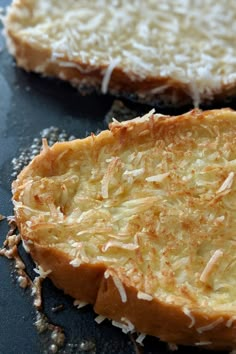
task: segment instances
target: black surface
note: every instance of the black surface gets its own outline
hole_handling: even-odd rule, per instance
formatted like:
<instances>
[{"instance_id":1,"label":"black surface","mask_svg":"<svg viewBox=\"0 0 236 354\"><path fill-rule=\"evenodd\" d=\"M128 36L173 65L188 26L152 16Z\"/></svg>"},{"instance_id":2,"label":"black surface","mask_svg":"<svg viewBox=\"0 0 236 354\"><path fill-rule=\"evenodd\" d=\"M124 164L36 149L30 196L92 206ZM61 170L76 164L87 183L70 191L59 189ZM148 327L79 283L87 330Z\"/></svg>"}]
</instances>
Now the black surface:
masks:
<instances>
[{"instance_id":1,"label":"black surface","mask_svg":"<svg viewBox=\"0 0 236 354\"><path fill-rule=\"evenodd\" d=\"M21 150L30 146L34 138L39 136L42 129L52 126L56 126L77 137L84 137L89 133L106 128L105 116L111 107L114 97L94 95L83 97L75 90L65 83L55 80L43 79L36 75L26 73L15 67L14 61L8 54L6 48L0 54L0 140L1 144L0 153L0 214L11 215L12 209L10 187L12 180L12 158L19 156ZM86 353L109 354L131 354L139 352L146 354L160 354L169 353L166 344L160 342L155 338L147 337L144 341L145 346L141 350L137 348L130 336L126 335L106 321L100 325L96 324L94 320L95 315L90 306L77 311L73 306L73 300L54 287L50 281L46 280L43 287L44 303L44 311L51 322L64 328L66 335L66 346L61 352L66 354L83 353L80 346L82 341L92 341L94 347ZM14 272L12 262L0 256L0 354L40 354L48 352L48 338L38 333L34 327L35 313L30 294L18 286ZM3 243L7 230L7 224L4 220L0 225L0 243ZM175 353L209 353L202 350L190 348L181 348ZM147 111L147 107L128 102L131 108L141 112ZM27 262L29 274L33 275L32 266L29 259L23 251L23 256ZM54 313L51 308L61 304L65 307L63 311ZM5 6L9 1L0 0L0 6ZM177 113L163 108L160 112L169 113ZM225 103L219 103L213 107L221 107ZM0 35L0 48L4 42ZM226 105L235 106L233 99L231 103Z\"/></svg>"}]
</instances>

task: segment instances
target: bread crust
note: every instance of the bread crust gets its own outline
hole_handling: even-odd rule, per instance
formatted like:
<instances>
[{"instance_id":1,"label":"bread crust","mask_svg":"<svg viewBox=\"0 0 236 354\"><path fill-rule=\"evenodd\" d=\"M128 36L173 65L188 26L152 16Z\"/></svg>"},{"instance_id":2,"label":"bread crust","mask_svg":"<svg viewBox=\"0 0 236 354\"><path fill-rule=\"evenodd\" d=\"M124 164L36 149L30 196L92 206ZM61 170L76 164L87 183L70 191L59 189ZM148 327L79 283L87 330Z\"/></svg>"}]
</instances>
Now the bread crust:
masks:
<instances>
[{"instance_id":1,"label":"bread crust","mask_svg":"<svg viewBox=\"0 0 236 354\"><path fill-rule=\"evenodd\" d=\"M80 180L83 180L83 169L93 161L100 161L102 152L106 148L119 156L121 150L126 153L130 147L139 146L141 151L141 144L149 142L156 142L159 133L168 140L170 138L180 148L179 135L179 126L186 130L186 126L193 132L206 127L209 122L214 126L215 133L219 127L231 134L233 129L236 125L236 112L227 109L202 112L195 110L180 116L172 117L155 115L151 112L144 117L121 123L115 121L110 127L110 131L105 131L96 136L92 136L82 140L56 144L50 149L44 142L44 150L20 174L12 186L16 220L23 240L36 264L40 265L44 271L51 271L48 276L60 288L66 293L81 301L93 304L96 312L110 319L126 324L131 322L137 331L156 336L163 340L171 343L200 346L212 349L229 350L236 347L235 338L236 327L234 324L236 313L232 306L223 310L221 305L211 300L215 293L210 283L202 284L205 280L203 275L191 273L193 278L196 274L201 279L196 281L196 294L183 284L179 286L173 283L173 274L168 273L168 265L163 268L165 272L164 282L168 281L163 290L164 295L160 292L158 297L150 291L143 291L139 286L135 286L135 276L141 274L134 268L133 276L128 276L129 271L122 266L107 263L94 256L88 261L85 254L80 255L82 261L79 265L72 262L79 256L66 252L74 247L81 250L81 244L72 244L81 240L77 237L83 231L78 223L76 227L76 236L71 243L70 219L63 234L57 233L63 239L58 243L53 243L57 230L65 217L69 217L67 206L60 200L60 212L56 218L58 222L56 227L50 219L45 228L48 205L52 216L57 212L50 206L51 198L43 199L43 195L51 189L55 195L55 204L58 210L56 193L60 190L62 185L57 186L57 178L62 178L65 184L67 179L65 172L67 168L63 161L74 167L75 157L79 162ZM147 266L147 272L152 261L144 261L138 249L135 258L135 262ZM212 260L214 256L221 257L223 251L219 251L214 254L207 252L207 256L201 264L199 269L203 269L210 253ZM99 246L98 256L103 255L111 245L111 241ZM97 204L107 199L105 195L97 195ZM28 193L32 187L32 183L37 183L31 197ZM131 252L136 252L137 247L128 242ZM146 289L151 289L154 278L150 278ZM201 238L199 233L199 240L193 240L195 247L201 243ZM178 244L177 238L174 238L174 247L171 252L175 252L175 248ZM46 184L50 177L54 181L52 186ZM219 193L226 193L222 185L218 189ZM228 179L226 188L231 188L232 183ZM217 239L213 248L222 246L217 245L221 239ZM210 143L214 145L216 139L211 137ZM149 235L154 243L154 232ZM106 156L101 159L112 163ZM119 257L118 250L112 257ZM89 240L90 244L96 241L96 238ZM40 219L40 214L46 212L45 216ZM217 219L219 230L221 220ZM209 303L201 301L210 298ZM193 260L190 266L196 267ZM210 134L214 131L209 126ZM74 196L69 198L71 204ZM183 144L189 145L186 139ZM78 204L82 210L84 205ZM205 243L208 236L203 238ZM104 213L102 218L106 217Z\"/></svg>"},{"instance_id":2,"label":"bread crust","mask_svg":"<svg viewBox=\"0 0 236 354\"><path fill-rule=\"evenodd\" d=\"M88 62L83 62L78 56L72 60L65 52L60 59L53 59L53 53L52 48L41 45L41 43L23 38L18 30L17 24L24 21L23 13L25 6L34 17L34 10L31 2L15 0L12 5L5 21L5 29L9 51L15 58L18 66L26 70L39 73L44 76L55 77L69 82L83 93L89 92L93 90L101 92L105 73L108 68L108 64L98 64L94 65ZM119 96L124 96L143 103L148 103L154 105L160 104L180 106L193 103L196 107L201 103L208 103L214 100L223 100L236 94L235 80L230 79L228 80L222 76L220 84L205 89L205 92L199 96L197 85L187 81L174 79L172 75L156 75L149 74L141 77L136 70L131 71L117 64L112 71L110 76L108 89L109 93ZM68 64L63 67L60 63L60 61ZM22 17L19 15L22 10Z\"/></svg>"},{"instance_id":3,"label":"bread crust","mask_svg":"<svg viewBox=\"0 0 236 354\"><path fill-rule=\"evenodd\" d=\"M209 333L206 332L201 334L196 331L196 328L200 328L209 324L209 320L214 323L220 316L216 314L213 315L206 312L204 315L199 309L194 310L190 313L195 319L194 327L190 327L191 323L191 319L187 316L179 306L174 303L170 304L162 302L157 299L151 301L141 300L137 298L137 289L130 287L125 287L128 301L122 304L119 292L114 284L113 278L103 279L100 285L94 309L98 313L120 322L122 317L125 324L125 318L129 320L139 332L148 334L159 337L163 341L170 343L201 346L211 349L218 350L232 350L231 339L235 336L236 328L233 327L229 329L225 325L230 318L226 315L221 322Z\"/></svg>"},{"instance_id":4,"label":"bread crust","mask_svg":"<svg viewBox=\"0 0 236 354\"><path fill-rule=\"evenodd\" d=\"M47 77L58 78L69 83L80 91L82 94L93 91L100 93L105 70L108 66L94 66L86 65L78 59L73 62L77 67L61 67L57 61L52 62L51 58L52 54L49 48L40 48L24 41L24 40L15 33L10 30L7 33L9 39L8 43L8 47L15 58L18 66L29 72L35 72ZM192 99L187 85L185 85L169 77L166 78L149 76L142 80L135 72L129 74L120 67L116 67L113 71L109 83L109 92L114 95L132 99L141 103L146 103L154 105L160 104L181 106L191 103ZM235 89L224 87L225 94L215 94L216 98L226 97L235 93ZM160 93L152 94L152 89L163 86L168 86L164 94ZM62 59L67 63L72 61L66 56ZM175 97L175 102L172 102L173 94ZM77 68L81 67L81 71Z\"/></svg>"}]
</instances>

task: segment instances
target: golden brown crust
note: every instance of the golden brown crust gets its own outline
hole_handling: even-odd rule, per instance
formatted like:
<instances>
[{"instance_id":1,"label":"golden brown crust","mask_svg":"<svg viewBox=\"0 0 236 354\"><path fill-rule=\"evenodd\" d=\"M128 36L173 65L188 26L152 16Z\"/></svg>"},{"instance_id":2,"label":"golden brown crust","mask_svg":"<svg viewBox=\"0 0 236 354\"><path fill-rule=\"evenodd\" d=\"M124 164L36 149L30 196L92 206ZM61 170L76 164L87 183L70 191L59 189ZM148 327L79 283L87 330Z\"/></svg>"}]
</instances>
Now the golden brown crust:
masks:
<instances>
[{"instance_id":1,"label":"golden brown crust","mask_svg":"<svg viewBox=\"0 0 236 354\"><path fill-rule=\"evenodd\" d=\"M141 300L137 298L137 289L126 287L127 303L122 303L119 292L114 284L112 278L107 279L103 278L99 290L94 308L96 312L103 315L108 318L111 318L119 322L123 318L125 324L125 319L129 319L132 324L142 333L146 333L158 337L162 340L170 343L201 346L201 344L209 349L222 350L232 349L231 340L235 337L236 327L227 328L226 324L230 317L226 315L221 323L219 323L210 333L198 333L197 329L209 325L209 322L217 321L218 315L211 316L205 315L198 310L192 311L191 315L196 319L193 327L191 327L191 320L177 304L170 304L162 302L157 299L151 301Z\"/></svg>"},{"instance_id":2,"label":"golden brown crust","mask_svg":"<svg viewBox=\"0 0 236 354\"><path fill-rule=\"evenodd\" d=\"M234 216L236 112L228 109L201 112L197 110L175 117L155 115L151 112L144 117L125 122L113 122L108 131L80 140L56 144L50 149L44 141L43 151L22 171L13 185L13 199L17 223L24 241L36 263L45 271L51 271L48 275L57 286L78 300L94 304L95 312L126 325L131 322L137 331L157 336L164 341L179 344L202 346L214 349L235 349L236 314L234 303L235 296L234 242L235 214Z\"/></svg>"},{"instance_id":3,"label":"golden brown crust","mask_svg":"<svg viewBox=\"0 0 236 354\"><path fill-rule=\"evenodd\" d=\"M83 92L91 89L100 92L106 66L87 66L78 59L73 64L80 66L86 73L81 72L79 69L71 67L62 67L56 62L51 62L52 52L47 48L39 48L32 45L9 30L8 35L11 40L11 44L14 48L14 56L18 66L30 72L36 72L49 77L55 77L69 82ZM151 76L141 80L138 75L132 72L132 77L120 67L115 67L112 73L109 84L109 91L116 96L130 97L133 99L143 103L156 104L164 103L167 105L171 104L171 96L175 95L175 105L183 105L191 103L192 99L187 86L169 77L166 78ZM152 94L151 91L160 86L168 86L164 94L160 93ZM225 86L225 92L220 94L218 98L224 98L235 93L235 88L232 92ZM62 60L70 62L69 58L65 56Z\"/></svg>"},{"instance_id":4,"label":"golden brown crust","mask_svg":"<svg viewBox=\"0 0 236 354\"><path fill-rule=\"evenodd\" d=\"M78 300L84 301L93 304L95 303L98 291L105 269L104 265L100 265L96 264L96 266L87 264L81 265L78 269L69 264L70 260L66 254L59 250L41 246L36 244L30 247L30 252L34 260L45 269L51 269L49 276L55 285L59 288L64 289L65 292Z\"/></svg>"}]
</instances>

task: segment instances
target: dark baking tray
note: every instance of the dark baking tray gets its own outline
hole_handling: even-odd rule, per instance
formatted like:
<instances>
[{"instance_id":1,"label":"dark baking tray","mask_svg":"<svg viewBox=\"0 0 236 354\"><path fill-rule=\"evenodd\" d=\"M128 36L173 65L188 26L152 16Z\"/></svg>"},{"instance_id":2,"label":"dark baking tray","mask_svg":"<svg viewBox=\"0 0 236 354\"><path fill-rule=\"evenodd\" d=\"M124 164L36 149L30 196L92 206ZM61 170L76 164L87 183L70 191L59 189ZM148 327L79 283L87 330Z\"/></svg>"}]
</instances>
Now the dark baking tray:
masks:
<instances>
[{"instance_id":1,"label":"dark baking tray","mask_svg":"<svg viewBox=\"0 0 236 354\"><path fill-rule=\"evenodd\" d=\"M115 97L94 95L83 96L67 84L56 80L44 79L34 74L26 73L15 66L14 61L5 49L3 36L0 35L0 173L0 214L7 215L12 215L12 208L10 187L13 179L12 172L13 172L12 159L18 156L22 150L30 146L35 137L39 137L42 130L54 125L68 134L78 137L84 137L88 134L107 127L105 117L113 102ZM84 353L111 354L132 354L136 353L151 354L157 353L162 354L170 352L167 345L151 337L146 337L144 341L144 347L139 347L132 336L126 335L106 321L99 325L94 320L95 314L90 306L77 310L73 305L73 300L54 287L50 281L46 280L43 285L44 305L44 312L51 322L63 328L66 335L66 345L60 352L66 354ZM44 334L39 334L34 326L35 318L35 311L33 307L33 300L29 291L21 289L18 285L12 261L0 256L0 354L40 354L49 352L49 338ZM126 101L124 103L132 110L141 114L148 111L150 107ZM171 114L184 112L192 107L184 107L178 110L162 107L156 107L156 111ZM192 348L180 347L176 353L208 353L208 351ZM8 227L6 221L1 221L0 226L0 243L3 243ZM209 108L228 106L235 108L235 102L232 98L231 102L220 102ZM31 260L22 251L30 275L33 275ZM56 313L51 308L63 304L63 310ZM0 6L6 6L10 1L0 0Z\"/></svg>"}]
</instances>

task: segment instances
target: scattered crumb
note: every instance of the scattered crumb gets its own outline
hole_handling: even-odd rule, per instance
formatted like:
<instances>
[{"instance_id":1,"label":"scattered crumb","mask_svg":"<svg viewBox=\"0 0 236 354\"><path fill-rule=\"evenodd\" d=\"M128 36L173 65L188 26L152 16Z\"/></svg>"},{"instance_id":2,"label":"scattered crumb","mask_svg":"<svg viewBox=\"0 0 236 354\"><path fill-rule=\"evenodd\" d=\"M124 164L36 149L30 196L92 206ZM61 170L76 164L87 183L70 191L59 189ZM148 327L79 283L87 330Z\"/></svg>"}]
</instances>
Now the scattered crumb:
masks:
<instances>
[{"instance_id":1,"label":"scattered crumb","mask_svg":"<svg viewBox=\"0 0 236 354\"><path fill-rule=\"evenodd\" d=\"M65 131L66 130L61 130L57 127L52 126L44 129L40 132L40 136L34 138L30 147L21 150L20 155L17 157L12 159L12 166L13 170L11 176L15 178L24 167L29 164L34 157L39 154L42 148L42 139L47 139L48 145L51 146L56 142L59 141L59 142L76 139L74 138L76 137L72 135L68 135Z\"/></svg>"},{"instance_id":2,"label":"scattered crumb","mask_svg":"<svg viewBox=\"0 0 236 354\"><path fill-rule=\"evenodd\" d=\"M82 351L88 351L86 352L90 351L88 352L94 351L94 353L95 353L94 349L95 350L96 347L94 342L86 340L83 341L81 341L81 343L79 345L79 349Z\"/></svg>"},{"instance_id":3,"label":"scattered crumb","mask_svg":"<svg viewBox=\"0 0 236 354\"><path fill-rule=\"evenodd\" d=\"M107 125L112 122L113 117L114 118L119 121L121 120L123 121L131 119L140 115L140 113L138 113L138 111L128 108L121 100L114 100L110 109L107 113L105 117L105 122Z\"/></svg>"},{"instance_id":4,"label":"scattered crumb","mask_svg":"<svg viewBox=\"0 0 236 354\"><path fill-rule=\"evenodd\" d=\"M64 309L64 305L62 304L55 306L51 308L52 312L56 313L62 311Z\"/></svg>"},{"instance_id":5,"label":"scattered crumb","mask_svg":"<svg viewBox=\"0 0 236 354\"><path fill-rule=\"evenodd\" d=\"M0 221L4 220L5 219L7 218L3 215L1 213L0 216Z\"/></svg>"},{"instance_id":6,"label":"scattered crumb","mask_svg":"<svg viewBox=\"0 0 236 354\"><path fill-rule=\"evenodd\" d=\"M58 326L51 324L47 318L42 312L42 283L45 277L39 276L35 277L33 281L29 277L25 270L25 265L23 261L18 252L18 248L21 242L21 238L19 233L17 233L17 228L16 223L14 217L8 217L9 230L4 241L3 246L0 250L0 256L4 256L9 259L13 259L15 262L15 269L17 276L17 281L20 287L25 289L30 286L31 293L34 297L34 301L33 303L36 310L36 318L35 325L39 333L46 333L45 344L47 347L47 353L57 353L64 345L65 340L65 336L63 330ZM63 305L57 306L57 311L63 308Z\"/></svg>"}]
</instances>

